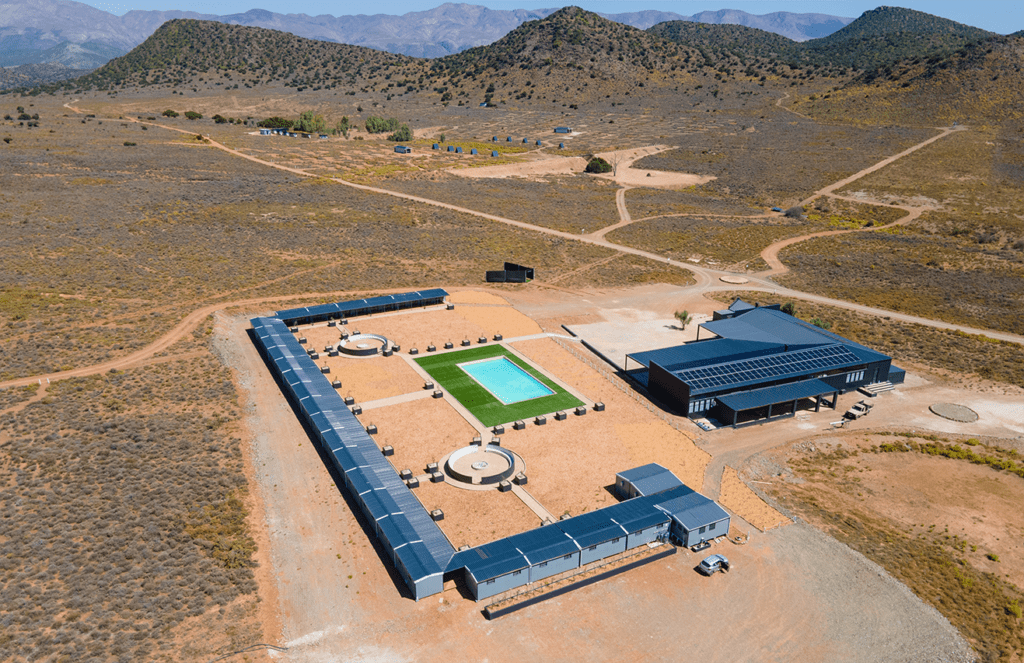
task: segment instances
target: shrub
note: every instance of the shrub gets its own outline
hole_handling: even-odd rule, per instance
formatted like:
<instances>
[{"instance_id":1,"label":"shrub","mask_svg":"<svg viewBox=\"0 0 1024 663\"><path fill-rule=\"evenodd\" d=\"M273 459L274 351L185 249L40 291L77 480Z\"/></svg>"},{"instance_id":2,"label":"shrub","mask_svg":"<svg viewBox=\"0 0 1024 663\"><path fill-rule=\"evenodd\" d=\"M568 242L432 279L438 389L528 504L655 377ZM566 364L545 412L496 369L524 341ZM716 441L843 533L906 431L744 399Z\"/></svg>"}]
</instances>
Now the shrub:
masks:
<instances>
[{"instance_id":1,"label":"shrub","mask_svg":"<svg viewBox=\"0 0 1024 663\"><path fill-rule=\"evenodd\" d=\"M186 111L185 116L187 119L192 120L202 119L203 115L197 112L189 110L191 111Z\"/></svg>"},{"instance_id":2,"label":"shrub","mask_svg":"<svg viewBox=\"0 0 1024 663\"><path fill-rule=\"evenodd\" d=\"M796 308L794 303L790 301L785 303L781 305L781 311L791 316L796 316Z\"/></svg>"},{"instance_id":3,"label":"shrub","mask_svg":"<svg viewBox=\"0 0 1024 663\"><path fill-rule=\"evenodd\" d=\"M228 122L228 119L224 117L219 114L215 114L212 118L216 124L223 124Z\"/></svg>"},{"instance_id":4,"label":"shrub","mask_svg":"<svg viewBox=\"0 0 1024 663\"><path fill-rule=\"evenodd\" d=\"M813 317L809 322L813 325L825 330L831 329L832 323L821 319L817 317Z\"/></svg>"},{"instance_id":5,"label":"shrub","mask_svg":"<svg viewBox=\"0 0 1024 663\"><path fill-rule=\"evenodd\" d=\"M366 119L365 126L367 132L372 134L388 132L395 132L399 130L400 124L398 120L394 118L390 118L386 119L378 116L371 116Z\"/></svg>"},{"instance_id":6,"label":"shrub","mask_svg":"<svg viewBox=\"0 0 1024 663\"><path fill-rule=\"evenodd\" d=\"M3 139L6 144L9 144L12 140L12 138L10 137L6 137Z\"/></svg>"},{"instance_id":7,"label":"shrub","mask_svg":"<svg viewBox=\"0 0 1024 663\"><path fill-rule=\"evenodd\" d=\"M997 554L993 553L988 553L986 556L988 560L995 562L999 562L999 557Z\"/></svg>"},{"instance_id":8,"label":"shrub","mask_svg":"<svg viewBox=\"0 0 1024 663\"><path fill-rule=\"evenodd\" d=\"M413 137L412 131L407 124L403 124L387 138L392 141L411 141Z\"/></svg>"},{"instance_id":9,"label":"shrub","mask_svg":"<svg viewBox=\"0 0 1024 663\"><path fill-rule=\"evenodd\" d=\"M166 109L168 110L163 111L162 115L165 117L172 118L178 117L179 113L171 109Z\"/></svg>"},{"instance_id":10,"label":"shrub","mask_svg":"<svg viewBox=\"0 0 1024 663\"><path fill-rule=\"evenodd\" d=\"M584 172L591 173L607 173L613 170L612 165L602 158L598 157L593 157L588 163Z\"/></svg>"},{"instance_id":11,"label":"shrub","mask_svg":"<svg viewBox=\"0 0 1024 663\"><path fill-rule=\"evenodd\" d=\"M784 216L789 217L787 218L802 219L803 217L804 209L800 206L795 206L788 209L784 212Z\"/></svg>"},{"instance_id":12,"label":"shrub","mask_svg":"<svg viewBox=\"0 0 1024 663\"><path fill-rule=\"evenodd\" d=\"M326 121L324 120L323 116L314 114L313 110L301 113L299 120L296 124L297 130L309 133L325 133L327 129Z\"/></svg>"},{"instance_id":13,"label":"shrub","mask_svg":"<svg viewBox=\"0 0 1024 663\"><path fill-rule=\"evenodd\" d=\"M124 141L124 146L136 146L136 143L131 141Z\"/></svg>"},{"instance_id":14,"label":"shrub","mask_svg":"<svg viewBox=\"0 0 1024 663\"><path fill-rule=\"evenodd\" d=\"M31 115L28 114L23 112L24 113L19 114L18 118L16 118L20 121L24 121L32 119Z\"/></svg>"},{"instance_id":15,"label":"shrub","mask_svg":"<svg viewBox=\"0 0 1024 663\"><path fill-rule=\"evenodd\" d=\"M1008 614L1009 614L1015 618L1020 619L1022 615L1022 610L1018 600L1014 599L1006 608Z\"/></svg>"}]
</instances>

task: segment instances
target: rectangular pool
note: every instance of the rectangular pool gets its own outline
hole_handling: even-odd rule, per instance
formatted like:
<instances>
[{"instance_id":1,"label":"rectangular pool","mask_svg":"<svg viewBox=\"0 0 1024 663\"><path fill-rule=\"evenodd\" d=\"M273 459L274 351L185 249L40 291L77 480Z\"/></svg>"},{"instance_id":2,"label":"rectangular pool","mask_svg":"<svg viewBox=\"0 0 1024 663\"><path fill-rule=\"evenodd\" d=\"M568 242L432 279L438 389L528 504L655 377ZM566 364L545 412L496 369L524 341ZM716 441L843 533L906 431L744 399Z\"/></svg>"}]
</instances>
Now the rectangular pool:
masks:
<instances>
[{"instance_id":1,"label":"rectangular pool","mask_svg":"<svg viewBox=\"0 0 1024 663\"><path fill-rule=\"evenodd\" d=\"M555 393L506 357L502 356L458 365L467 374L505 405L551 395Z\"/></svg>"}]
</instances>

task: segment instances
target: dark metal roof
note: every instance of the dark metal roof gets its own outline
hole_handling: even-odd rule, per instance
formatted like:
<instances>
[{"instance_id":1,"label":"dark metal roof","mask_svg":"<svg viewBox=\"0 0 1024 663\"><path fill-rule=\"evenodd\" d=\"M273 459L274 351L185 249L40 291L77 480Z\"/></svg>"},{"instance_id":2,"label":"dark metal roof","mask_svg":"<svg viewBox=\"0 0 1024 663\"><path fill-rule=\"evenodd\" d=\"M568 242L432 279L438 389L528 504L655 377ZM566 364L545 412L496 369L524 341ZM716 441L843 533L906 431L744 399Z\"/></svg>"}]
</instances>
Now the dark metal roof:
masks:
<instances>
[{"instance_id":1,"label":"dark metal roof","mask_svg":"<svg viewBox=\"0 0 1024 663\"><path fill-rule=\"evenodd\" d=\"M557 527L573 539L580 548L586 548L627 535L623 527L614 521L604 508L593 512L579 515L557 523Z\"/></svg>"},{"instance_id":2,"label":"dark metal roof","mask_svg":"<svg viewBox=\"0 0 1024 663\"><path fill-rule=\"evenodd\" d=\"M567 534L556 525L546 525L511 537L514 541L514 545L518 548L532 565L556 559L576 552L580 549Z\"/></svg>"},{"instance_id":3,"label":"dark metal roof","mask_svg":"<svg viewBox=\"0 0 1024 663\"><path fill-rule=\"evenodd\" d=\"M670 471L657 463L652 463L619 473L617 477L624 479L633 485L641 495L649 495L682 485L681 481Z\"/></svg>"},{"instance_id":4,"label":"dark metal roof","mask_svg":"<svg viewBox=\"0 0 1024 663\"><path fill-rule=\"evenodd\" d=\"M518 570L526 569L530 564L522 552L518 550L509 538L501 539L457 553L450 561L446 570L450 571L465 568L471 573L478 583L512 573Z\"/></svg>"},{"instance_id":5,"label":"dark metal roof","mask_svg":"<svg viewBox=\"0 0 1024 663\"><path fill-rule=\"evenodd\" d=\"M683 485L652 495L634 498L600 510L608 515L612 519L630 533L636 532L666 522L668 517L665 513L657 509L656 505L662 502L676 497L694 492L691 488Z\"/></svg>"},{"instance_id":6,"label":"dark metal roof","mask_svg":"<svg viewBox=\"0 0 1024 663\"><path fill-rule=\"evenodd\" d=\"M692 342L684 345L628 354L628 357L648 368L652 362L670 371L684 370L689 368L710 365L729 359L739 359L769 355L784 349L784 345L775 343L736 340L720 338Z\"/></svg>"},{"instance_id":7,"label":"dark metal roof","mask_svg":"<svg viewBox=\"0 0 1024 663\"><path fill-rule=\"evenodd\" d=\"M813 378L805 380L725 395L718 396L717 401L734 411L741 411L771 405L790 402L804 398L811 398L821 395L835 393L838 389L819 379Z\"/></svg>"},{"instance_id":8,"label":"dark metal roof","mask_svg":"<svg viewBox=\"0 0 1024 663\"><path fill-rule=\"evenodd\" d=\"M720 506L712 500L699 493L693 492L659 503L656 507L668 514L686 530L691 531L728 518L729 514Z\"/></svg>"},{"instance_id":9,"label":"dark metal roof","mask_svg":"<svg viewBox=\"0 0 1024 663\"><path fill-rule=\"evenodd\" d=\"M271 359L270 365L278 372L287 391L319 438L319 442L332 457L332 462L345 476L362 508L377 522L387 522L381 529L390 552L399 560L405 576L414 584L441 573L456 552L441 530L409 490L359 421L344 404L340 396L281 320L274 318L254 318L251 323L261 351ZM442 291L430 291L441 296L447 295Z\"/></svg>"},{"instance_id":10,"label":"dark metal roof","mask_svg":"<svg viewBox=\"0 0 1024 663\"><path fill-rule=\"evenodd\" d=\"M865 362L847 347L839 344L823 346L734 361L722 362L714 365L673 372L691 387L691 396L719 391L725 388L741 387L773 380L783 380L805 375L860 365Z\"/></svg>"},{"instance_id":11,"label":"dark metal roof","mask_svg":"<svg viewBox=\"0 0 1024 663\"><path fill-rule=\"evenodd\" d=\"M428 290L375 297L366 299L332 303L284 310L276 312L274 317L286 322L305 318L338 315L342 316L367 309L400 305L410 306L419 301L436 299L445 297L449 294L441 288Z\"/></svg>"}]
</instances>

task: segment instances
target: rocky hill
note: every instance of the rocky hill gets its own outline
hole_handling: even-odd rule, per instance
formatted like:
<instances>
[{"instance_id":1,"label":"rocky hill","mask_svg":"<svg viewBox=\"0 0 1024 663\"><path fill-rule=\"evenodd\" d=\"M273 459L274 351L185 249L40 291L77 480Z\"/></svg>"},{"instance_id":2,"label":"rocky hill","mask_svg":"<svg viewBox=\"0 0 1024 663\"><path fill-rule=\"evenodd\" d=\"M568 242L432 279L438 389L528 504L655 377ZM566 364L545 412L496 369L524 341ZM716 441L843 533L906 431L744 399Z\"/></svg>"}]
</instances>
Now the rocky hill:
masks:
<instances>
[{"instance_id":1,"label":"rocky hill","mask_svg":"<svg viewBox=\"0 0 1024 663\"><path fill-rule=\"evenodd\" d=\"M858 72L872 71L888 67L902 60L948 55L965 46L993 37L993 33L914 10L891 7L883 7L866 12L853 22L828 36L799 43L770 33L733 26L704 26L692 23L674 21L655 26L648 32L713 54L726 52L740 59L772 59L818 70L818 75L840 75L849 71Z\"/></svg>"},{"instance_id":2,"label":"rocky hill","mask_svg":"<svg viewBox=\"0 0 1024 663\"><path fill-rule=\"evenodd\" d=\"M884 67L909 58L947 55L967 45L995 36L990 32L918 11L894 7L882 7L865 13L855 21L834 33L822 38L809 41L803 45L803 60L820 65L835 65L863 71Z\"/></svg>"},{"instance_id":3,"label":"rocky hill","mask_svg":"<svg viewBox=\"0 0 1024 663\"><path fill-rule=\"evenodd\" d=\"M986 124L1024 127L1024 72L1021 64L1024 60L1024 35L1013 35L1006 37L998 36L967 45L947 56L915 57L863 75L843 86L824 95L814 95L799 102L795 109L813 116L824 118L835 117L872 122L924 123L931 126L948 125L957 122L964 124Z\"/></svg>"},{"instance_id":4,"label":"rocky hill","mask_svg":"<svg viewBox=\"0 0 1024 663\"><path fill-rule=\"evenodd\" d=\"M283 32L205 21L179 19L166 22L149 39L126 55L115 59L89 75L74 82L75 87L87 89L159 85L171 87L202 82L228 88L241 84L249 87L263 83L280 83L302 89L310 87L317 89L372 79L404 66L413 66L420 61L407 57L361 47L307 39Z\"/></svg>"},{"instance_id":5,"label":"rocky hill","mask_svg":"<svg viewBox=\"0 0 1024 663\"><path fill-rule=\"evenodd\" d=\"M180 10L160 11L132 10L120 17L74 0L1 0L0 5L0 66L56 61L47 58L47 50L65 42L83 47L88 43L105 47L111 52L90 66L97 66L139 45L168 20L181 19L211 20L229 24L274 29L313 39L356 45L418 57L440 57L494 42L525 22L540 19L554 13L555 9L527 9L496 10L464 3L444 3L432 9L397 15L379 13L340 16L293 13L282 14L260 9L221 16ZM779 12L759 16L736 10L708 11L690 17L654 9L633 12L600 15L610 20L643 29L665 21L683 20L706 23L728 23L764 29L800 41L829 34L853 20L821 14L798 14ZM93 50L96 56L104 55L103 51Z\"/></svg>"}]
</instances>

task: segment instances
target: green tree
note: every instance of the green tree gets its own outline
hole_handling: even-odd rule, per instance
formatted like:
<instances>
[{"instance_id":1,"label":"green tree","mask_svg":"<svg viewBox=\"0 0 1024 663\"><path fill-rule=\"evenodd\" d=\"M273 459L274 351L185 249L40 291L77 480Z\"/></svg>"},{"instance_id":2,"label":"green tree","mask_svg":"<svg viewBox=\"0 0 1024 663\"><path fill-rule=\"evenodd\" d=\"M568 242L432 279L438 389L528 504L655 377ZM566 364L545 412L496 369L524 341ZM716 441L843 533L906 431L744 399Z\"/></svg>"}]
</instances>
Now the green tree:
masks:
<instances>
[{"instance_id":1,"label":"green tree","mask_svg":"<svg viewBox=\"0 0 1024 663\"><path fill-rule=\"evenodd\" d=\"M336 135L341 135L347 138L352 126L348 117L344 115L335 125L333 132Z\"/></svg>"},{"instance_id":2,"label":"green tree","mask_svg":"<svg viewBox=\"0 0 1024 663\"><path fill-rule=\"evenodd\" d=\"M602 158L598 157L593 157L588 163L584 172L591 173L607 173L612 171L613 169L612 165Z\"/></svg>"},{"instance_id":3,"label":"green tree","mask_svg":"<svg viewBox=\"0 0 1024 663\"><path fill-rule=\"evenodd\" d=\"M675 312L674 316L679 322L682 329L685 330L688 325L692 320L692 317L687 310L684 310L680 312Z\"/></svg>"},{"instance_id":4,"label":"green tree","mask_svg":"<svg viewBox=\"0 0 1024 663\"><path fill-rule=\"evenodd\" d=\"M388 136L388 140L399 142L411 141L414 137L410 128L407 124L401 124L395 132Z\"/></svg>"},{"instance_id":5,"label":"green tree","mask_svg":"<svg viewBox=\"0 0 1024 663\"><path fill-rule=\"evenodd\" d=\"M309 133L325 133L327 129L326 122L322 115L318 115L311 111L306 111L301 114L296 126L297 130Z\"/></svg>"},{"instance_id":6,"label":"green tree","mask_svg":"<svg viewBox=\"0 0 1024 663\"><path fill-rule=\"evenodd\" d=\"M294 124L294 121L275 116L273 117L267 118L257 123L257 126L265 128L286 129L286 130L291 129Z\"/></svg>"},{"instance_id":7,"label":"green tree","mask_svg":"<svg viewBox=\"0 0 1024 663\"><path fill-rule=\"evenodd\" d=\"M781 307L781 311L791 316L796 316L796 308L794 302L785 302Z\"/></svg>"},{"instance_id":8,"label":"green tree","mask_svg":"<svg viewBox=\"0 0 1024 663\"><path fill-rule=\"evenodd\" d=\"M179 113L171 109L166 109L168 110L163 111L162 115L169 118L174 118L179 116Z\"/></svg>"},{"instance_id":9,"label":"green tree","mask_svg":"<svg viewBox=\"0 0 1024 663\"><path fill-rule=\"evenodd\" d=\"M369 116L365 123L365 127L368 133L375 134L389 132L395 132L399 130L400 124L398 120L394 118L390 118L386 119L378 116Z\"/></svg>"},{"instance_id":10,"label":"green tree","mask_svg":"<svg viewBox=\"0 0 1024 663\"><path fill-rule=\"evenodd\" d=\"M189 110L185 112L185 117L190 120L195 120L202 119L203 115L197 112Z\"/></svg>"}]
</instances>

